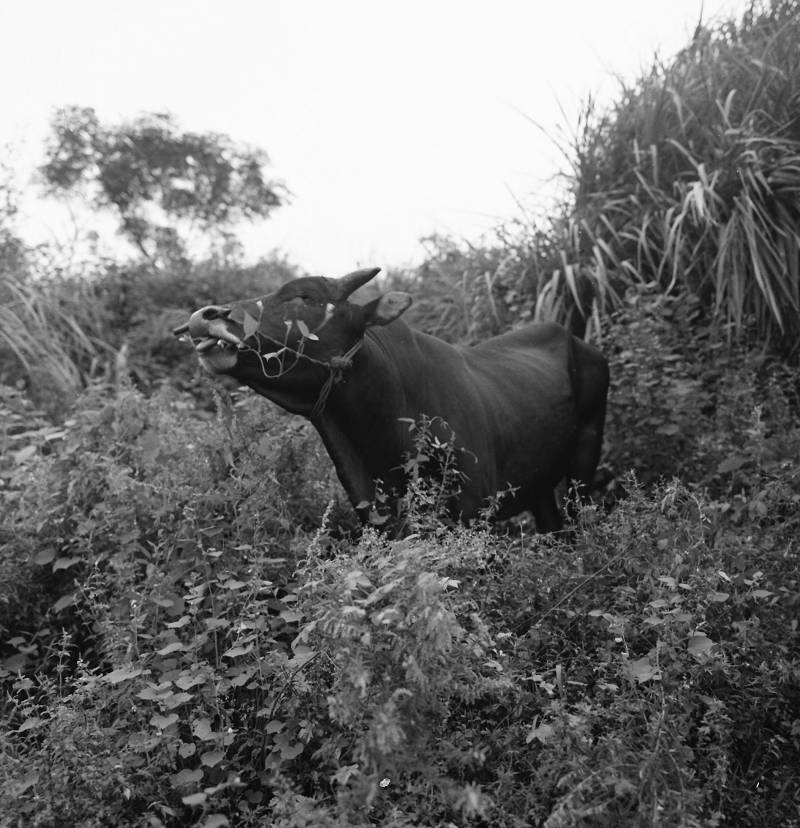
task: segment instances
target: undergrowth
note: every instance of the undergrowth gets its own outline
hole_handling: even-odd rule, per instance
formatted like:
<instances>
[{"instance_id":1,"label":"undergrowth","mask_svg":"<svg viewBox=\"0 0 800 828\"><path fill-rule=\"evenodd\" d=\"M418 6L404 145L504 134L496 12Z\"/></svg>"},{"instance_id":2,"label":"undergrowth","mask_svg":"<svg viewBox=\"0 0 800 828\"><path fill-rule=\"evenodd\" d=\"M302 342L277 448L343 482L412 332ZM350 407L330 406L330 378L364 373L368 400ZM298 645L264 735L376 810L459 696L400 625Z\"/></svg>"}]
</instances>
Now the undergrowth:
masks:
<instances>
[{"instance_id":1,"label":"undergrowth","mask_svg":"<svg viewBox=\"0 0 800 828\"><path fill-rule=\"evenodd\" d=\"M797 357L797 21L795 0L753 5L741 22L704 30L672 61L625 90L612 113L588 113L575 141L571 194L544 227L499 235L497 244L475 250L434 238L426 266L388 279L421 297L410 311L422 328L453 341L474 342L529 320L557 318L599 344L610 359L612 380L605 448L592 507L583 507L563 537L529 536L525 520L466 528L437 517L460 483L448 444L424 425L408 459L401 535L357 528L320 443L305 422L278 413L256 397L199 381L193 358L168 332L196 306L263 293L295 272L280 260L254 268L213 261L168 273L108 265L96 273L38 275L22 245L3 243L0 327L0 580L0 823L11 826L515 826L800 826L800 649L798 645L800 484L797 373L773 355Z\"/></svg>"},{"instance_id":2,"label":"undergrowth","mask_svg":"<svg viewBox=\"0 0 800 828\"><path fill-rule=\"evenodd\" d=\"M505 530L446 526L424 511L443 496L418 477L407 500L409 536L396 540L369 528L354 542L349 510L340 505L320 447L301 421L272 412L257 398L220 400L216 415L198 414L185 397L166 391L150 400L125 388L114 397L89 391L58 433L20 456L4 475L6 519L0 555L8 589L1 607L4 687L0 809L10 824L53 825L477 825L508 826L783 824L799 819L800 685L796 615L800 594L796 521L800 484L795 466L770 459L798 444L797 427L776 394L731 433L710 488L671 482L648 489L629 477L625 496L608 515L599 505L581 511L570 541L524 534L524 523ZM725 405L732 419L750 404L746 388ZM421 450L408 463L425 463Z\"/></svg>"},{"instance_id":3,"label":"undergrowth","mask_svg":"<svg viewBox=\"0 0 800 828\"><path fill-rule=\"evenodd\" d=\"M174 265L159 271L142 265L101 262L64 272L46 257L34 258L27 268L0 268L0 383L26 389L28 395L53 416L63 413L64 406L89 385L134 383L136 387L150 394L167 382L181 389L202 393L194 355L180 345L171 332L196 307L263 294L298 274L297 269L278 257L251 266L212 261Z\"/></svg>"}]
</instances>

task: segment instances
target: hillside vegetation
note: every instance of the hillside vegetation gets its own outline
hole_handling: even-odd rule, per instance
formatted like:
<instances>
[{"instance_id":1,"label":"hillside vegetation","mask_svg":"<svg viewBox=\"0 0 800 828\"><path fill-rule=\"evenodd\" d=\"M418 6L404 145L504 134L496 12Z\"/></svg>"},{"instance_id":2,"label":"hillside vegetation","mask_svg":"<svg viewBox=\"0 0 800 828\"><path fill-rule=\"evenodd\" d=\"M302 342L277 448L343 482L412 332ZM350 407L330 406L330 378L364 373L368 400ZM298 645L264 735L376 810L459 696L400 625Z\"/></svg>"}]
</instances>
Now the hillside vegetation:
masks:
<instances>
[{"instance_id":1,"label":"hillside vegetation","mask_svg":"<svg viewBox=\"0 0 800 828\"><path fill-rule=\"evenodd\" d=\"M753 7L743 20L699 30L685 51L622 91L610 112L587 111L568 155L573 162L563 203L546 225L505 227L479 250L439 237L421 269L390 273L385 281L415 293L414 323L451 341L470 343L534 319L555 318L596 342L611 360L612 380L606 443L592 506L580 509L568 539L537 536L524 518L504 526L451 526L436 516L437 485L416 484L408 500L408 535L398 540L359 529L314 430L249 393L200 374L191 350L173 340L169 329L199 304L257 295L299 273L277 258L249 268L225 247L200 263L186 258L53 269L45 251L30 250L14 236L12 200L0 212L0 500L0 677L3 687L0 745L0 824L12 826L547 826L800 826L800 466L800 387L797 376L800 274L800 6L792 1Z\"/></svg>"}]
</instances>

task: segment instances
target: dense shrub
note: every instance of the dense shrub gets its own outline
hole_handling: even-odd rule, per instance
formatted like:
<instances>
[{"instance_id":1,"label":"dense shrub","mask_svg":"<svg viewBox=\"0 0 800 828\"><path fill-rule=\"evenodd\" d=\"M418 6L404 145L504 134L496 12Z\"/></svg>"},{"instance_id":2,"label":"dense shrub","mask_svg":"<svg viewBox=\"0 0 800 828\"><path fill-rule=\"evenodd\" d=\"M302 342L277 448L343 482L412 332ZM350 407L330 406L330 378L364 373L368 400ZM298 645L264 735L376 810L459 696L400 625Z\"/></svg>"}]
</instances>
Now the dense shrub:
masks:
<instances>
[{"instance_id":1,"label":"dense shrub","mask_svg":"<svg viewBox=\"0 0 800 828\"><path fill-rule=\"evenodd\" d=\"M447 448L420 441L404 464L410 477L400 539L368 529L359 535L315 433L254 396L198 379L195 356L168 333L196 305L259 294L296 273L282 261L248 269L226 260L161 272L115 267L36 280L36 264L6 246L0 345L6 387L0 387L0 682L0 812L3 824L46 826L387 826L800 825L800 643L798 637L800 531L800 394L796 374L769 354L796 334L795 121L797 4L779 2L750 10L741 25L699 32L689 49L626 92L613 114L588 122L578 141L573 196L544 228L526 228L479 249L433 239L430 260L417 272L389 274L388 282L416 293L410 319L452 341L472 342L532 319L557 318L601 344L613 366L603 470L607 500L579 510L565 537L528 536L524 518L499 528L452 526L436 516L448 497ZM444 465L432 483L418 471L436 455Z\"/></svg>"},{"instance_id":2,"label":"dense shrub","mask_svg":"<svg viewBox=\"0 0 800 828\"><path fill-rule=\"evenodd\" d=\"M6 529L0 554L6 583L15 584L1 608L4 694L0 810L25 824L304 825L586 824L663 825L710 824L724 820L784 824L798 818L800 655L792 618L800 601L797 530L800 477L785 452L798 452L800 433L780 394L763 401L761 416L749 420L749 444L734 430L716 435L713 492L675 482L650 490L629 479L626 496L608 516L599 508L583 510L571 541L448 527L415 510L438 500L417 481L407 502L415 534L396 542L368 530L357 545L339 535L335 494L320 446L306 426L249 395L220 403L217 415L198 413L188 398L166 391L149 399L128 388L113 398L91 391L52 440L44 430L5 475ZM731 415L756 395L758 376L731 371L737 394L717 401ZM633 397L653 386L649 373L629 377ZM662 317L652 307L641 319L658 330Z\"/></svg>"},{"instance_id":3,"label":"dense shrub","mask_svg":"<svg viewBox=\"0 0 800 828\"><path fill-rule=\"evenodd\" d=\"M793 455L794 424L800 405L800 389L795 372L761 352L741 347L732 349L716 341L707 324L699 323L700 302L664 295L653 285L628 291L625 304L604 327L602 346L612 364L604 462L612 478L634 469L640 481L647 483L674 476L708 487L715 493L732 494L741 479L739 469L780 471ZM769 448L765 448L764 437L769 435Z\"/></svg>"},{"instance_id":4,"label":"dense shrub","mask_svg":"<svg viewBox=\"0 0 800 828\"><path fill-rule=\"evenodd\" d=\"M188 314L203 305L262 295L300 273L285 260L276 258L246 267L232 262L214 261L159 270L144 266L100 263L78 272L21 273L15 270L0 274L0 288L9 299L0 310L0 354L3 364L0 382L25 386L33 398L55 413L64 410L64 399L70 400L90 382L118 383L132 379L140 389L151 392L166 381L184 389L197 389L197 362L192 351L172 337L172 328L185 321Z\"/></svg>"},{"instance_id":5,"label":"dense shrub","mask_svg":"<svg viewBox=\"0 0 800 828\"><path fill-rule=\"evenodd\" d=\"M274 412L259 399L248 395L233 402L221 402L217 416L194 411L192 401L167 389L149 400L129 388L111 400L100 390L89 391L59 432L42 431L27 435L34 452L17 453L17 467L5 472L3 565L21 567L33 592L6 595L1 628L27 629L27 636L17 649L13 670L19 668L18 654L26 653L32 666L39 665L48 646L38 647L36 635L50 636L52 630L37 630L38 619L56 607L52 622L62 627L66 612L83 635L102 644L93 655L95 664L118 654L105 652L110 637L95 639L92 590L87 585L96 578L114 593L105 597L125 614L141 589L154 578L166 597L174 598L172 582L180 582L185 562L210 547L226 550L229 544L256 549L269 558L286 559L290 568L295 554L295 534L314 524L332 494L329 462L315 435L302 423ZM166 555L165 570L152 564Z\"/></svg>"}]
</instances>

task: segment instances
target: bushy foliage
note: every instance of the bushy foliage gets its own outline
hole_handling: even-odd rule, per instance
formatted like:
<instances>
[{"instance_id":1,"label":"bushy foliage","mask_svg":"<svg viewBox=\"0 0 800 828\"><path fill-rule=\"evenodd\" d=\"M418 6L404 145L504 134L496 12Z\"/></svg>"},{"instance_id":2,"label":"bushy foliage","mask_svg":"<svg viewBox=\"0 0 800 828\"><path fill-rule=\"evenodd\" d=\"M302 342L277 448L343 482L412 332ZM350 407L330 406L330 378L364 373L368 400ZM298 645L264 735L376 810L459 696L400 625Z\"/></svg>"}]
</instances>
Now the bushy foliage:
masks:
<instances>
[{"instance_id":1,"label":"bushy foliage","mask_svg":"<svg viewBox=\"0 0 800 828\"><path fill-rule=\"evenodd\" d=\"M739 468L779 470L793 454L793 429L786 430L800 404L800 388L794 371L775 358L741 347L732 349L716 340L709 323L703 323L701 303L676 296L665 296L653 285L627 292L625 304L604 326L602 347L612 364L604 460L607 476L619 478L628 470L634 470L641 482L648 483L675 476L710 488L711 492L733 493L740 480ZM769 449L765 449L764 436L769 436Z\"/></svg>"},{"instance_id":2,"label":"bushy foliage","mask_svg":"<svg viewBox=\"0 0 800 828\"><path fill-rule=\"evenodd\" d=\"M166 391L150 399L125 388L114 398L90 391L57 434L44 430L4 473L6 529L0 554L8 590L2 608L4 702L0 810L29 825L103 825L447 825L713 824L728 819L784 824L798 815L800 655L792 619L799 600L797 530L800 477L785 453L800 446L797 424L777 392L740 429L719 433L713 492L675 482L650 490L629 479L626 498L607 516L598 507L582 511L570 541L445 526L424 511L443 497L440 480L429 493L414 470L432 450L423 430L411 467L407 525L416 533L397 541L368 529L356 544L336 528L347 519L337 505L322 449L301 421L277 414L251 395L220 405L215 416L197 412L191 399ZM757 391L758 376L732 372L742 410ZM652 376L631 374L632 395L649 392ZM729 397L718 404L736 415Z\"/></svg>"},{"instance_id":3,"label":"bushy foliage","mask_svg":"<svg viewBox=\"0 0 800 828\"><path fill-rule=\"evenodd\" d=\"M320 501L324 504L330 494L329 461L308 427L278 415L271 421L262 402L248 395L234 403L221 401L217 416L194 410L193 402L167 391L148 400L130 389L111 399L101 389L90 392L59 431L42 429L27 433L28 450L15 452L16 466L4 471L4 565L24 564L32 591L6 595L2 624L6 630L57 606L56 620L65 612L86 620L84 610L92 607L91 590L70 588L74 568L80 579L113 579L114 598L125 611L152 577L164 595L174 598L173 581L181 579L186 556L193 560L200 550L224 548L234 537L238 546L257 549L269 557L294 560L294 534L315 521ZM97 664L118 654L105 652L110 636L96 652L91 620L84 631ZM31 637L19 651L38 663L44 652ZM167 570L151 566L165 555Z\"/></svg>"},{"instance_id":4,"label":"bushy foliage","mask_svg":"<svg viewBox=\"0 0 800 828\"><path fill-rule=\"evenodd\" d=\"M800 438L798 377L766 349L796 327L795 122L790 120L797 66L795 3L777 2L751 10L740 25L699 32L690 48L626 93L613 114L588 123L577 144L574 198L544 227L502 231L496 243L474 249L435 238L425 267L388 280L415 293L418 324L453 341L472 342L531 319L556 318L599 341L611 362L612 385L601 479L608 498L581 509L563 537L528 536L524 519L501 527L451 525L439 517L458 484L451 446L424 418L410 456L399 532L356 531L322 447L307 423L281 414L254 396L198 380L192 351L175 343L168 331L198 305L261 294L296 274L284 261L247 269L228 259L160 271L102 266L96 273L38 276L34 259L5 258L1 327L5 382L27 377L28 389L0 387L0 682L0 820L11 825L56 826L497 826L800 825L800 648L796 619L800 598Z\"/></svg>"},{"instance_id":5,"label":"bushy foliage","mask_svg":"<svg viewBox=\"0 0 800 828\"><path fill-rule=\"evenodd\" d=\"M185 321L189 313L203 305L262 295L298 274L298 270L282 258L274 258L250 267L218 259L159 271L144 265L100 263L83 272L44 272L47 261L31 273L10 270L0 275L0 287L8 300L0 309L0 353L3 363L0 382L27 386L33 398L55 412L64 410L64 399L71 400L90 382L121 383L131 379L142 389L150 392L166 381L182 388L196 387L196 360L190 350L176 342L171 328Z\"/></svg>"}]
</instances>

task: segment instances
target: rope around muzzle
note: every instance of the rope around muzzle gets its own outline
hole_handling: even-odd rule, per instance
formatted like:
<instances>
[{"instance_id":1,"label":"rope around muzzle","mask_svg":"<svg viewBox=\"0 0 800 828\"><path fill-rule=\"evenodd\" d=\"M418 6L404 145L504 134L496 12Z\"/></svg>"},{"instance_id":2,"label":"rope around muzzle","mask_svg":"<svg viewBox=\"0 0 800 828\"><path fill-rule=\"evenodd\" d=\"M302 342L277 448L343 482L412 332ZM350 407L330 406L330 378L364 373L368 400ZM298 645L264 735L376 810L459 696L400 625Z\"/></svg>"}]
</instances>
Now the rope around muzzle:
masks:
<instances>
[{"instance_id":1,"label":"rope around muzzle","mask_svg":"<svg viewBox=\"0 0 800 828\"><path fill-rule=\"evenodd\" d=\"M338 356L333 356L327 361L317 359L304 354L304 348L307 337L303 336L301 331L301 340L298 348L291 348L285 339L283 342L259 331L254 332L260 347L262 338L274 343L280 349L275 353L264 356L258 348L247 346L246 341L239 341L239 349L254 353L258 359L265 379L277 379L289 372L303 359L327 369L328 375L312 408L308 418L313 419L321 415L334 385L342 381L344 371L352 365L353 358L363 345L363 336L359 339L344 353ZM291 366L284 368L283 361L279 358L280 369L277 374L270 376L267 369L268 359L277 356L282 352L293 353L295 360ZM174 329L173 333L178 336L189 332L191 327L187 324ZM330 315L326 313L326 317L314 333L322 328L329 321ZM287 326L287 339L290 327ZM309 338L318 339L314 336Z\"/></svg>"}]
</instances>

